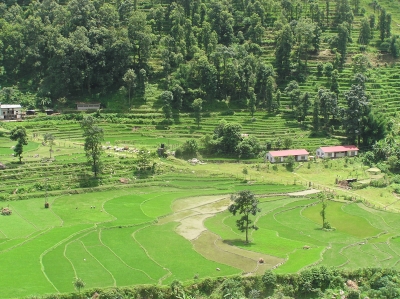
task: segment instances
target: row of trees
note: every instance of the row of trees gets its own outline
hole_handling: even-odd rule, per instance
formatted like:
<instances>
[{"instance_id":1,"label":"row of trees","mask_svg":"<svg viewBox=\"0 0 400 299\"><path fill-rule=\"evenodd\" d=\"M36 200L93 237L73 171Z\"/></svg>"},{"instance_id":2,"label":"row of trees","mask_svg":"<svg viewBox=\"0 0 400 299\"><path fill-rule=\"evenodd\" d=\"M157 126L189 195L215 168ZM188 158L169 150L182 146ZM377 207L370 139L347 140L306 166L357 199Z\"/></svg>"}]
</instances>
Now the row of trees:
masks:
<instances>
[{"instance_id":1,"label":"row of trees","mask_svg":"<svg viewBox=\"0 0 400 299\"><path fill-rule=\"evenodd\" d=\"M261 57L266 27L274 27L276 47L275 68L279 79L303 74L306 69L309 53L319 51L321 30L330 25L338 26L338 37L332 40L332 47L337 49L342 65L346 56L346 48L353 19L352 8L347 0L336 0L335 11L331 9L327 0L325 9L312 2L305 4L297 0L289 0L278 2L267 0L237 1L169 1L158 4L154 1L147 12L140 9L136 0L127 0L110 3L106 1L72 0L66 1L47 0L43 1L24 1L24 5L1 3L0 8L0 51L3 70L1 79L6 86L17 86L23 82L28 89L43 99L42 105L62 105L70 97L85 94L104 94L124 86L130 104L132 97L145 98L146 83L148 79L154 78L155 70L149 60L157 61L162 66L161 73L164 79L165 88L173 93L172 109L190 109L194 99L201 98L209 103L216 100L224 100L243 105L256 99L256 106L273 111L279 103L273 100L276 78L274 68L262 61ZM391 17L382 10L378 20L382 38L390 37ZM371 38L367 30L375 27L375 21L371 19L363 23L359 39L363 44Z\"/></svg>"}]
</instances>

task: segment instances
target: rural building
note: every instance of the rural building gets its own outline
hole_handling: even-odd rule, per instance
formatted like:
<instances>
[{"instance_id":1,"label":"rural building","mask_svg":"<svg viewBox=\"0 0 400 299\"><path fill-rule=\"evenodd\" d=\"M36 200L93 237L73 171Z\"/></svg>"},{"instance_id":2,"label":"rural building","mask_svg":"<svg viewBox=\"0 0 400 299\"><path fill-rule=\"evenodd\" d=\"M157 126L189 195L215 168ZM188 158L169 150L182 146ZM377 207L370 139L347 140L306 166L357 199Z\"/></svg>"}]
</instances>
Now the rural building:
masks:
<instances>
[{"instance_id":1,"label":"rural building","mask_svg":"<svg viewBox=\"0 0 400 299\"><path fill-rule=\"evenodd\" d=\"M356 146L352 145L343 145L345 146L340 146L320 147L316 152L317 157L322 158L337 158L349 156L350 157L356 156L359 150Z\"/></svg>"},{"instance_id":2,"label":"rural building","mask_svg":"<svg viewBox=\"0 0 400 299\"><path fill-rule=\"evenodd\" d=\"M17 104L1 104L0 102L0 119L4 120L9 119L7 120L14 119L21 119L22 117L22 109L21 105Z\"/></svg>"},{"instance_id":3,"label":"rural building","mask_svg":"<svg viewBox=\"0 0 400 299\"><path fill-rule=\"evenodd\" d=\"M100 109L100 103L90 103L78 102L77 104L76 102L77 108L77 110L81 111L90 110L96 110Z\"/></svg>"},{"instance_id":4,"label":"rural building","mask_svg":"<svg viewBox=\"0 0 400 299\"><path fill-rule=\"evenodd\" d=\"M271 151L267 153L266 157L271 163L280 162L284 162L287 157L292 156L294 157L296 161L307 161L309 153L304 149L292 149L294 150L289 150Z\"/></svg>"}]
</instances>

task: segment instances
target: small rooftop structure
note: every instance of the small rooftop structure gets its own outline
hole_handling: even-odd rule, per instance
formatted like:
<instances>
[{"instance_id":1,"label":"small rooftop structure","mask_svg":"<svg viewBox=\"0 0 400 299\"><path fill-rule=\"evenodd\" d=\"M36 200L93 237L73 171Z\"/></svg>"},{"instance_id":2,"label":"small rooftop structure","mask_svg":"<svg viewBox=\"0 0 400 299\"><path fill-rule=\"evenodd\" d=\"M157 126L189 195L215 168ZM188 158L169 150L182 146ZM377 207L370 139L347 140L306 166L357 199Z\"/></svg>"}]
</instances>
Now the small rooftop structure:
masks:
<instances>
[{"instance_id":1,"label":"small rooftop structure","mask_svg":"<svg viewBox=\"0 0 400 299\"><path fill-rule=\"evenodd\" d=\"M316 152L317 157L324 158L337 158L349 156L350 157L356 156L359 150L356 146L352 145L345 145L341 146L320 147Z\"/></svg>"},{"instance_id":2,"label":"small rooftop structure","mask_svg":"<svg viewBox=\"0 0 400 299\"><path fill-rule=\"evenodd\" d=\"M21 105L17 104L1 104L0 102L0 120L9 119L21 119L22 117L22 109Z\"/></svg>"},{"instance_id":3,"label":"small rooftop structure","mask_svg":"<svg viewBox=\"0 0 400 299\"><path fill-rule=\"evenodd\" d=\"M78 102L76 103L77 107L77 110L81 111L92 110L96 110L100 109L100 103L92 103Z\"/></svg>"},{"instance_id":4,"label":"small rooftop structure","mask_svg":"<svg viewBox=\"0 0 400 299\"><path fill-rule=\"evenodd\" d=\"M287 150L271 151L267 153L266 157L271 163L280 162L284 162L284 161L287 157L292 156L294 157L296 161L307 161L308 159L309 152L307 150L303 149L290 149L292 150Z\"/></svg>"}]
</instances>

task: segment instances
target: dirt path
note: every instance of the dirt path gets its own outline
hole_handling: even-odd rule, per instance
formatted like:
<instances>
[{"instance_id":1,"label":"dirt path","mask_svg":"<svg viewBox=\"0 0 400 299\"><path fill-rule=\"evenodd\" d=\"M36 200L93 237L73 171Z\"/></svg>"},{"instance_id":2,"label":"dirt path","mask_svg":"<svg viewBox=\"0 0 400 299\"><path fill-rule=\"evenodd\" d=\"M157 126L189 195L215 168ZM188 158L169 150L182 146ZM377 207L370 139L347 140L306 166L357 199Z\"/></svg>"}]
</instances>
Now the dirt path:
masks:
<instances>
[{"instance_id":1,"label":"dirt path","mask_svg":"<svg viewBox=\"0 0 400 299\"><path fill-rule=\"evenodd\" d=\"M266 269L271 269L284 262L284 260L280 258L247 250L231 245L225 242L217 235L207 230L204 224L206 219L226 210L231 202L229 196L225 195L211 196L192 197L176 200L172 205L173 213L165 217L159 219L158 224L161 225L172 221L181 223L176 229L176 232L188 240L192 242L194 249L199 253L208 259L240 269L246 274L260 274L264 273ZM264 261L263 265L258 262L261 257Z\"/></svg>"},{"instance_id":2,"label":"dirt path","mask_svg":"<svg viewBox=\"0 0 400 299\"><path fill-rule=\"evenodd\" d=\"M314 194L321 192L321 190L311 189L309 190L299 191L297 192L287 193L287 195L292 196L304 196Z\"/></svg>"}]
</instances>

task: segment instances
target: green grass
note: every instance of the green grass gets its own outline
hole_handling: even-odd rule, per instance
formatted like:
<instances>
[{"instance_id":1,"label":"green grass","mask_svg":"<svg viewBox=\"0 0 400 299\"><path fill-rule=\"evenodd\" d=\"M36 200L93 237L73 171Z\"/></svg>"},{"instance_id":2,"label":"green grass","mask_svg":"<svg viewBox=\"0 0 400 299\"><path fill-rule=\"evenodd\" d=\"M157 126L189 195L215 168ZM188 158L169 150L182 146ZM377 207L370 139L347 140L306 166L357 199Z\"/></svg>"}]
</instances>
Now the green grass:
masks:
<instances>
[{"instance_id":1,"label":"green grass","mask_svg":"<svg viewBox=\"0 0 400 299\"><path fill-rule=\"evenodd\" d=\"M177 223L167 223L169 224L152 226L137 232L136 237L140 244L142 244L152 258L158 263L173 273L165 282L170 284L174 279L183 280L188 280L193 278L195 274L199 274L200 278L225 275L239 274L240 270L225 265L207 260L195 251L192 247L191 243L174 232L174 228L176 227ZM216 271L216 268L220 268L220 271ZM163 244L168 244L168 246L163 246Z\"/></svg>"},{"instance_id":2,"label":"green grass","mask_svg":"<svg viewBox=\"0 0 400 299\"><path fill-rule=\"evenodd\" d=\"M369 208L360 203L330 202L327 211L328 220L337 230L329 232L321 230L320 205L309 206L317 200L305 197L290 197L285 193L303 190L312 182L315 187L335 190L337 198L350 195L383 205L394 200L390 190L374 188L351 191L337 190L334 184L336 176L344 178L357 176L361 179L370 177L358 159L330 161L326 163L306 163L291 173L281 164L275 170L261 159L247 165L234 159L193 166L185 161L173 158L153 160L157 163L156 173L148 176L140 176L133 171L135 154L107 151L103 158L105 169L98 187L81 188L82 178L90 176L80 144L82 140L76 124L54 124L60 139L54 148L54 162L43 162L42 157L48 157L48 148L41 145L24 155L23 164L15 163L16 159L8 155L0 156L8 167L0 172L0 196L8 195L8 199L28 199L2 202L13 210L13 216L0 217L0 271L13 267L11 274L22 279L0 281L0 287L13 289L1 295L5 298L53 292L73 292L72 280L77 275L86 282L87 287L122 286L138 284L168 284L174 280L191 281L196 273L201 278L235 274L251 271L252 267L246 264L247 254L256 260L258 256L271 255L271 268L284 259L288 260L274 271L281 273L297 272L315 263L352 269L361 266L387 266L398 264L400 248L396 238L400 224L397 214ZM204 257L212 252L205 241L191 242L177 233L181 218L203 212L192 208L211 197L222 198L241 190L252 190L259 198L262 212L252 218L260 230L250 232L251 244L244 244L244 235L235 228L237 218L225 211L203 221L206 228L220 239L221 248L215 247L218 253L212 258ZM198 135L213 129L214 123L210 118L200 132L178 124L175 132L147 130L132 131L131 124L112 124L105 136L112 136L119 145L138 147L142 142L152 149L165 140L170 140L170 148L189 137L176 138L176 132ZM250 131L251 125L263 135L265 129L261 123L245 124ZM232 256L246 252L239 262L231 262ZM44 209L47 188L50 209ZM248 113L240 112L237 116L245 122ZM120 184L120 178L130 178L129 184ZM249 170L246 176L242 173L244 166ZM38 132L50 130L44 125ZM302 249L306 244L310 249Z\"/></svg>"}]
</instances>

